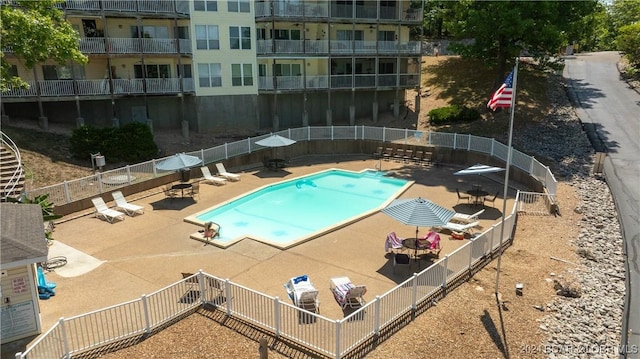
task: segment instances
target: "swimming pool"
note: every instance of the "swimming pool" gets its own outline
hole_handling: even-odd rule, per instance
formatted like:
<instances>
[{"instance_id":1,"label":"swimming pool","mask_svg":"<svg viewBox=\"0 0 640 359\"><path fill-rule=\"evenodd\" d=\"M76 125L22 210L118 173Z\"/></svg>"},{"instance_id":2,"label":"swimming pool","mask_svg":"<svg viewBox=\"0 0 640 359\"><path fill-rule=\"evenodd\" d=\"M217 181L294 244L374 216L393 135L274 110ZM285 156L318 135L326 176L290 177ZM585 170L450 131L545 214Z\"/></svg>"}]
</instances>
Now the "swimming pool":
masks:
<instances>
[{"instance_id":1,"label":"swimming pool","mask_svg":"<svg viewBox=\"0 0 640 359\"><path fill-rule=\"evenodd\" d=\"M354 172L337 169L331 169L306 176L268 185L219 205L185 218L185 221L201 225L210 220L220 226L220 236L215 238L211 243L222 247L226 247L246 237L284 249L308 240L374 213L385 206L408 188L414 182L385 176L383 172L369 170Z\"/></svg>"}]
</instances>

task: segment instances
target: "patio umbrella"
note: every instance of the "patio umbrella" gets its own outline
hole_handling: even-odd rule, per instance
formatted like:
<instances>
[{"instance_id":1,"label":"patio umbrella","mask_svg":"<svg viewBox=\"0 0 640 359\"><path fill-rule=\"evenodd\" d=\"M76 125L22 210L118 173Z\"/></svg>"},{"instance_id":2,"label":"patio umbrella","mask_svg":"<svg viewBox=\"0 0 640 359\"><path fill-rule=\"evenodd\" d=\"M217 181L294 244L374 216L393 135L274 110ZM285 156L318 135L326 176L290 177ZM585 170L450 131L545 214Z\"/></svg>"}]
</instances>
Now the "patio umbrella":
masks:
<instances>
[{"instance_id":1,"label":"patio umbrella","mask_svg":"<svg viewBox=\"0 0 640 359\"><path fill-rule=\"evenodd\" d=\"M156 168L159 170L170 171L177 171L183 169L189 168L202 163L202 160L198 157L190 155L183 153L178 153L156 164Z\"/></svg>"},{"instance_id":2,"label":"patio umbrella","mask_svg":"<svg viewBox=\"0 0 640 359\"><path fill-rule=\"evenodd\" d=\"M419 197L411 199L396 199L381 211L384 213L406 225L412 225L416 226L416 240L418 237L418 227L434 227L446 225L455 214L455 212L432 202Z\"/></svg>"},{"instance_id":3,"label":"patio umbrella","mask_svg":"<svg viewBox=\"0 0 640 359\"><path fill-rule=\"evenodd\" d=\"M462 170L455 172L454 175L462 175L479 174L492 173L506 170L504 168L485 165L483 164L477 164Z\"/></svg>"},{"instance_id":4,"label":"patio umbrella","mask_svg":"<svg viewBox=\"0 0 640 359\"><path fill-rule=\"evenodd\" d=\"M276 134L273 134L261 140L255 142L255 144L266 147L274 148L273 153L274 158L276 154L275 148L288 146L292 144L296 143L296 141L286 137L281 136Z\"/></svg>"}]
</instances>

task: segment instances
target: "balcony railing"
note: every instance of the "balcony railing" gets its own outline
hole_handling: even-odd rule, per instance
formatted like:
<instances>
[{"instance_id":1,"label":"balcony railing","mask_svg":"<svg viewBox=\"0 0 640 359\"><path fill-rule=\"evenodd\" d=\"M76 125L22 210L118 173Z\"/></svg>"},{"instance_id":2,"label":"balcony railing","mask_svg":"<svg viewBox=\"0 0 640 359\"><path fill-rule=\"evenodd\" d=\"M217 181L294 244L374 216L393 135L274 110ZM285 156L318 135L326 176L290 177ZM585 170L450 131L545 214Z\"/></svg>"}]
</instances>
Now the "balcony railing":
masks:
<instances>
[{"instance_id":1,"label":"balcony railing","mask_svg":"<svg viewBox=\"0 0 640 359\"><path fill-rule=\"evenodd\" d=\"M257 54L261 55L282 54L328 54L329 44L332 54L348 55L377 54L393 55L402 54L408 54L421 55L421 41L415 41L400 42L392 41L362 41L340 40L257 40Z\"/></svg>"},{"instance_id":2,"label":"balcony railing","mask_svg":"<svg viewBox=\"0 0 640 359\"><path fill-rule=\"evenodd\" d=\"M177 43L180 42L180 53L185 54L192 54L191 40L187 39L153 39L145 38L141 39L137 38L80 38L79 48L83 53L90 54L102 54L107 53L105 43L108 44L110 53L119 54L135 53L164 54L177 54L178 50Z\"/></svg>"},{"instance_id":3,"label":"balcony railing","mask_svg":"<svg viewBox=\"0 0 640 359\"><path fill-rule=\"evenodd\" d=\"M372 74L338 75L326 76L328 75L307 76L306 79L302 76L260 76L258 79L258 86L259 90L301 90L306 89L310 90L325 89L329 89L329 82L331 89L362 88L391 87L413 87L418 85L419 79L419 74L390 74L378 75Z\"/></svg>"},{"instance_id":4,"label":"balcony railing","mask_svg":"<svg viewBox=\"0 0 640 359\"><path fill-rule=\"evenodd\" d=\"M78 96L89 96L108 95L111 93L110 82L108 79L95 79L93 80L47 80L35 82L36 81L27 81L29 88L25 89L15 88L11 88L2 93L2 97L8 98L25 97L37 97L38 93L36 89L40 88L40 93L42 97ZM180 92L180 78L150 78L146 79L113 79L113 93L116 95L122 95L141 94L145 93L145 82L146 84L146 93L151 94L175 94ZM184 92L194 92L195 88L193 79L190 78L186 79L182 79Z\"/></svg>"},{"instance_id":5,"label":"balcony railing","mask_svg":"<svg viewBox=\"0 0 640 359\"><path fill-rule=\"evenodd\" d=\"M282 2L284 3L273 3L273 12L271 4L267 3L255 3L255 17L268 17L272 16L283 17L296 17L319 18L327 18L329 13L328 2L323 4L313 3L293 4L289 4Z\"/></svg>"},{"instance_id":6,"label":"balcony railing","mask_svg":"<svg viewBox=\"0 0 640 359\"><path fill-rule=\"evenodd\" d=\"M172 13L189 14L189 5L188 0L139 0L135 1L129 0L67 0L62 7L69 10L95 11L99 10L123 12L165 13Z\"/></svg>"},{"instance_id":7,"label":"balcony railing","mask_svg":"<svg viewBox=\"0 0 640 359\"><path fill-rule=\"evenodd\" d=\"M79 47L82 52L86 54L101 54L106 53L105 38L95 38L80 38Z\"/></svg>"}]
</instances>

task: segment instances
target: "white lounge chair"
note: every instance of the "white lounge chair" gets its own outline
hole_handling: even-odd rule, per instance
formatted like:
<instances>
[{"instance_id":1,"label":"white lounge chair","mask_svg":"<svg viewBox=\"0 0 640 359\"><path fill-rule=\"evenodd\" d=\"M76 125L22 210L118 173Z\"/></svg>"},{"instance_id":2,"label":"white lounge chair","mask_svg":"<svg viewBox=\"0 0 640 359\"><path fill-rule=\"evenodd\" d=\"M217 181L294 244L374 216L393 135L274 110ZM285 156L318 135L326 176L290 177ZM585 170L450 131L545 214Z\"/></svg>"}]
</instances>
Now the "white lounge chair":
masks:
<instances>
[{"instance_id":1,"label":"white lounge chair","mask_svg":"<svg viewBox=\"0 0 640 359\"><path fill-rule=\"evenodd\" d=\"M291 278L284 286L289 296L293 301L296 306L312 312L319 313L319 303L318 296L319 292L315 287L307 275L302 275L300 276Z\"/></svg>"},{"instance_id":2,"label":"white lounge chair","mask_svg":"<svg viewBox=\"0 0 640 359\"><path fill-rule=\"evenodd\" d=\"M209 168L206 166L204 166L200 168L203 175L204 180L209 183L212 184L219 185L223 185L227 183L227 179L221 177L213 176L210 172Z\"/></svg>"},{"instance_id":3,"label":"white lounge chair","mask_svg":"<svg viewBox=\"0 0 640 359\"><path fill-rule=\"evenodd\" d=\"M366 292L366 286L362 285L355 286L348 277L330 278L330 288L338 304L344 309L347 307L356 308L364 305L365 301L363 297Z\"/></svg>"},{"instance_id":4,"label":"white lounge chair","mask_svg":"<svg viewBox=\"0 0 640 359\"><path fill-rule=\"evenodd\" d=\"M227 172L223 164L221 163L216 163L216 167L219 175L229 180L234 181L239 181L240 179L240 175L233 173Z\"/></svg>"},{"instance_id":5,"label":"white lounge chair","mask_svg":"<svg viewBox=\"0 0 640 359\"><path fill-rule=\"evenodd\" d=\"M478 221L479 217L485 210L486 209L483 209L475 213L471 214L456 213L452 218L451 220L454 221L461 222L464 224L470 223L476 221Z\"/></svg>"},{"instance_id":6,"label":"white lounge chair","mask_svg":"<svg viewBox=\"0 0 640 359\"><path fill-rule=\"evenodd\" d=\"M437 227L437 228L451 230L449 231L456 232L460 232L465 233L469 232L475 227L479 226L480 222L476 221L471 223L465 224L461 224L452 222L448 222L446 225Z\"/></svg>"},{"instance_id":7,"label":"white lounge chair","mask_svg":"<svg viewBox=\"0 0 640 359\"><path fill-rule=\"evenodd\" d=\"M123 220L125 219L125 214L116 210L108 208L104 201L101 197L92 198L92 201L96 210L95 216L104 219L111 223L116 219Z\"/></svg>"},{"instance_id":8,"label":"white lounge chair","mask_svg":"<svg viewBox=\"0 0 640 359\"><path fill-rule=\"evenodd\" d=\"M142 215L144 212L144 207L139 205L132 204L127 202L121 191L115 191L111 193L116 204L115 207L116 208L124 211L127 215L132 216L137 213Z\"/></svg>"}]
</instances>

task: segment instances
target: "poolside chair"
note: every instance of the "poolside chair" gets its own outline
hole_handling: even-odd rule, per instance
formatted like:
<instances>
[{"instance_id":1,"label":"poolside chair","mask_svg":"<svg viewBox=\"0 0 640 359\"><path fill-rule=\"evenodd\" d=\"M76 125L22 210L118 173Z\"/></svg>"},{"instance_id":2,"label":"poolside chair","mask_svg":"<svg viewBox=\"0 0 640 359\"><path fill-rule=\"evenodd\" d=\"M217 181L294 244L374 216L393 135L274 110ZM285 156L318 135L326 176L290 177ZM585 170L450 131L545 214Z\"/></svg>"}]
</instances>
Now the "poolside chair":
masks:
<instances>
[{"instance_id":1,"label":"poolside chair","mask_svg":"<svg viewBox=\"0 0 640 359\"><path fill-rule=\"evenodd\" d=\"M216 163L216 167L219 175L229 180L234 181L239 181L240 179L240 175L233 173L227 172L223 164L224 163Z\"/></svg>"},{"instance_id":2,"label":"poolside chair","mask_svg":"<svg viewBox=\"0 0 640 359\"><path fill-rule=\"evenodd\" d=\"M167 198L174 198L178 196L178 194L177 190L173 189L171 185L172 184L167 184L164 188L163 190Z\"/></svg>"},{"instance_id":3,"label":"poolside chair","mask_svg":"<svg viewBox=\"0 0 640 359\"><path fill-rule=\"evenodd\" d=\"M464 224L470 223L478 220L479 219L479 215L483 213L486 210L484 209L481 210L475 213L471 214L456 213L452 218L451 221L455 221L460 222Z\"/></svg>"},{"instance_id":4,"label":"poolside chair","mask_svg":"<svg viewBox=\"0 0 640 359\"><path fill-rule=\"evenodd\" d=\"M204 178L205 182L216 185L223 185L227 183L227 179L221 177L213 176L210 172L209 168L206 166L204 166L200 168Z\"/></svg>"},{"instance_id":5,"label":"poolside chair","mask_svg":"<svg viewBox=\"0 0 640 359\"><path fill-rule=\"evenodd\" d=\"M389 252L389 250L404 250L405 248L403 245L403 238L398 237L395 232L390 232L387 236L385 242L385 253Z\"/></svg>"},{"instance_id":6,"label":"poolside chair","mask_svg":"<svg viewBox=\"0 0 640 359\"><path fill-rule=\"evenodd\" d=\"M100 197L91 198L96 210L95 215L97 218L101 218L106 220L112 224L115 219L124 220L125 218L125 214L116 210L108 208L104 200Z\"/></svg>"},{"instance_id":7,"label":"poolside chair","mask_svg":"<svg viewBox=\"0 0 640 359\"><path fill-rule=\"evenodd\" d=\"M365 301L363 297L366 292L366 286L362 285L355 286L348 277L338 277L330 279L330 287L335 299L343 310L348 307L355 308L365 305Z\"/></svg>"},{"instance_id":8,"label":"poolside chair","mask_svg":"<svg viewBox=\"0 0 640 359\"><path fill-rule=\"evenodd\" d=\"M193 184L192 182L190 189L189 187L188 195L195 199L196 196L200 197L199 196L199 187L200 183L198 182L194 182Z\"/></svg>"},{"instance_id":9,"label":"poolside chair","mask_svg":"<svg viewBox=\"0 0 640 359\"><path fill-rule=\"evenodd\" d=\"M441 240L440 236L437 232L433 231L429 231L424 237L418 238L416 245L416 249L433 255L438 256L441 250L440 241Z\"/></svg>"},{"instance_id":10,"label":"poolside chair","mask_svg":"<svg viewBox=\"0 0 640 359\"><path fill-rule=\"evenodd\" d=\"M472 197L468 195L463 195L460 193L458 188L456 188L456 191L458 199L457 203L459 203L460 200L467 200L468 203Z\"/></svg>"},{"instance_id":11,"label":"poolside chair","mask_svg":"<svg viewBox=\"0 0 640 359\"><path fill-rule=\"evenodd\" d=\"M495 202L497 198L498 197L500 192L497 192L493 198L483 198L483 204L484 206L484 202L491 202L493 208L495 203Z\"/></svg>"},{"instance_id":12,"label":"poolside chair","mask_svg":"<svg viewBox=\"0 0 640 359\"><path fill-rule=\"evenodd\" d=\"M411 259L409 255L408 254L400 253L394 253L393 260L393 269L394 275L396 272L396 267L401 266L405 266L409 268L410 271L411 265Z\"/></svg>"},{"instance_id":13,"label":"poolside chair","mask_svg":"<svg viewBox=\"0 0 640 359\"><path fill-rule=\"evenodd\" d=\"M383 154L383 148L382 146L378 146L376 150L373 154L373 158L375 159L379 159L382 158Z\"/></svg>"},{"instance_id":14,"label":"poolside chair","mask_svg":"<svg viewBox=\"0 0 640 359\"><path fill-rule=\"evenodd\" d=\"M288 295L292 300L296 306L305 310L310 311L315 313L319 313L319 304L318 295L319 293L307 275L301 275L290 279L284 286Z\"/></svg>"},{"instance_id":15,"label":"poolside chair","mask_svg":"<svg viewBox=\"0 0 640 359\"><path fill-rule=\"evenodd\" d=\"M471 223L466 224L462 224L451 222L449 222L445 225L437 227L435 228L446 229L453 232L458 232L465 233L469 232L475 227L479 226L480 222L476 221Z\"/></svg>"},{"instance_id":16,"label":"poolside chair","mask_svg":"<svg viewBox=\"0 0 640 359\"><path fill-rule=\"evenodd\" d=\"M128 215L131 216L135 215L136 213L140 214L144 214L144 207L139 205L132 204L127 202L121 191L115 191L111 193L116 204L115 208L122 210Z\"/></svg>"}]
</instances>

